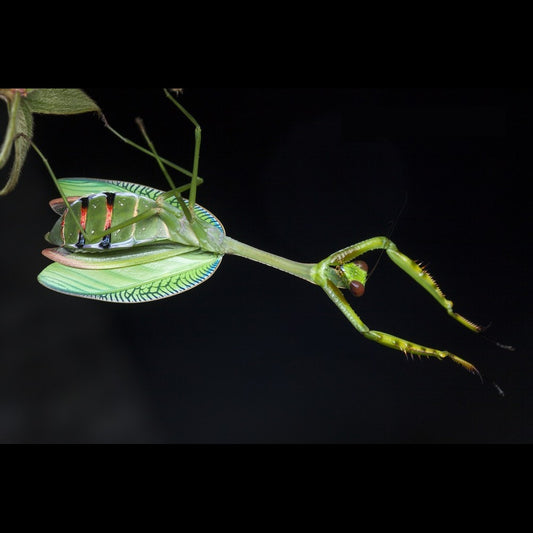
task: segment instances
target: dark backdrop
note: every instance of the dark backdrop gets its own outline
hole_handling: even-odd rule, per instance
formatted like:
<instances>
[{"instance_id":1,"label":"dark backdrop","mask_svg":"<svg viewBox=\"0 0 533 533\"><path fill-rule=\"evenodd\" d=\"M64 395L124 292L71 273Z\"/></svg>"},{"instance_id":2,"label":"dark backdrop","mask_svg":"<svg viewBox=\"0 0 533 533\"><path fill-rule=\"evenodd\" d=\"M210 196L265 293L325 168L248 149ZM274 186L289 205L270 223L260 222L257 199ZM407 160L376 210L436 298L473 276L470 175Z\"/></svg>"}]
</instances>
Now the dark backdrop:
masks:
<instances>
[{"instance_id":1,"label":"dark backdrop","mask_svg":"<svg viewBox=\"0 0 533 533\"><path fill-rule=\"evenodd\" d=\"M31 153L16 191L0 201L2 242L0 317L0 442L342 443L519 443L532 441L533 384L531 374L529 253L531 245L531 90L500 89L186 89L180 100L203 126L200 174L205 180L198 193L198 202L215 213L233 238L296 260L316 262L338 249L375 235L387 234L396 221L392 239L409 256L424 261L458 312L479 323L492 325L487 334L518 349L509 353L460 326L424 291L383 257L369 283L364 298L352 303L368 325L426 345L449 350L477 365L485 382L449 361L406 359L404 355L371 342L359 335L319 288L259 264L228 255L212 278L190 292L154 303L126 306L67 297L41 288L35 277L48 262L39 252L46 244L42 237L56 219L46 202L58 195L40 160ZM58 175L124 179L163 188L167 187L154 161L116 140L92 114L72 117L37 116L35 139ZM193 128L157 89L87 89L117 130L140 140L133 119L141 115L161 155L190 168L194 142ZM379 254L367 256L371 267ZM493 381L506 393L501 397Z\"/></svg>"}]
</instances>

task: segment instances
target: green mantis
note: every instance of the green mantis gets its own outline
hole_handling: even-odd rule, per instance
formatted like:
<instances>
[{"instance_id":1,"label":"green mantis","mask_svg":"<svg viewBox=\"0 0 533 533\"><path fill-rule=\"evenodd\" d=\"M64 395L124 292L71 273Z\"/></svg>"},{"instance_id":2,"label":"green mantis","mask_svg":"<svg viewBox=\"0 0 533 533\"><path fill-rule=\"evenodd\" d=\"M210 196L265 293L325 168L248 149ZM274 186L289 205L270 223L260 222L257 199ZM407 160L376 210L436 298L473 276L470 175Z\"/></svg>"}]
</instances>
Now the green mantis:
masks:
<instances>
[{"instance_id":1,"label":"green mantis","mask_svg":"<svg viewBox=\"0 0 533 533\"><path fill-rule=\"evenodd\" d=\"M212 276L226 253L256 261L298 277L321 288L355 328L366 338L403 353L452 360L471 372L480 375L474 365L447 351L424 346L387 333L371 329L363 322L344 295L356 298L364 294L368 268L360 257L367 252L383 250L391 261L423 288L445 309L448 315L471 331L480 332L481 328L454 311L452 305L426 270L399 250L388 237L380 236L368 239L333 253L318 263L301 263L263 251L228 237L220 221L211 213L196 203L197 187L202 181L198 174L201 129L196 121L169 92L165 91L166 96L182 111L195 127L195 147L192 172L187 171L160 157L140 123L148 148L141 147L109 128L123 140L155 158L170 185L170 190L166 192L149 187L117 180L71 179L57 179L45 161L62 197L51 202L51 207L60 217L45 238L55 247L44 250L43 254L54 262L39 273L38 280L45 287L69 295L119 303L147 302L175 295L195 287ZM188 184L176 188L165 167L173 168L191 177ZM187 191L188 199L182 196Z\"/></svg>"}]
</instances>

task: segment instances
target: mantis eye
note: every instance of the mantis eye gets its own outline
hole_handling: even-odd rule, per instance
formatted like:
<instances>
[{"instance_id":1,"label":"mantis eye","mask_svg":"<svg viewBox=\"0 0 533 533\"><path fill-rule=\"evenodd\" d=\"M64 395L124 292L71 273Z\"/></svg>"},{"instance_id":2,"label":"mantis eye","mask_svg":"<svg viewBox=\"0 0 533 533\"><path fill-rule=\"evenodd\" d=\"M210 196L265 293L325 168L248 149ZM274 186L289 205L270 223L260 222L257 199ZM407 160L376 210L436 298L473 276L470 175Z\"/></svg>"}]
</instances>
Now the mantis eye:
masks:
<instances>
[{"instance_id":1,"label":"mantis eye","mask_svg":"<svg viewBox=\"0 0 533 533\"><path fill-rule=\"evenodd\" d=\"M363 295L365 291L365 286L361 283L357 281L351 281L349 285L349 289L353 296L358 297L364 296Z\"/></svg>"},{"instance_id":2,"label":"mantis eye","mask_svg":"<svg viewBox=\"0 0 533 533\"><path fill-rule=\"evenodd\" d=\"M362 260L356 260L358 261L354 261L353 263L366 272L368 272L368 266L366 262Z\"/></svg>"}]
</instances>

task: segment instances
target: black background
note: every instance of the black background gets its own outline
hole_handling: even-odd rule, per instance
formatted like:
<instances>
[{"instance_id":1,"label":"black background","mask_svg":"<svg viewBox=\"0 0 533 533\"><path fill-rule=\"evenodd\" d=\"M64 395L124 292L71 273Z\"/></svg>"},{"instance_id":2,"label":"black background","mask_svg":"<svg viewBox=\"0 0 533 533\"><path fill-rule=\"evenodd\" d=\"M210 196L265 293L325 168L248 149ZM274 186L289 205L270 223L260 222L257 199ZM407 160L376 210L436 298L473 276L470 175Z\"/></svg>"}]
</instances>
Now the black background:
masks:
<instances>
[{"instance_id":1,"label":"black background","mask_svg":"<svg viewBox=\"0 0 533 533\"><path fill-rule=\"evenodd\" d=\"M318 261L339 249L369 237L388 233L396 220L392 239L405 254L424 261L458 312L481 324L492 324L486 334L517 349L507 352L460 326L421 288L384 257L368 283L365 298L351 302L369 327L452 352L477 365L484 382L449 361L411 359L361 337L318 287L254 262L228 255L212 278L194 290L158 302L126 306L73 298L45 290L35 279L48 262L40 253L55 216L46 203L58 194L36 154L30 154L16 191L0 200L2 243L0 308L0 443L52 442L299 443L521 443L533 441L533 369L527 324L531 324L530 295L531 199L532 93L524 89L186 89L179 99L202 125L199 202L221 220L229 237L304 263ZM93 114L70 117L36 116L35 141L47 156L57 175L119 179L167 188L154 161L117 140ZM155 89L85 89L102 108L111 124L129 137L141 140L133 119L141 115L160 154L190 169L194 144L193 126ZM366 257L373 267L377 252ZM493 381L506 393L501 397Z\"/></svg>"}]
</instances>

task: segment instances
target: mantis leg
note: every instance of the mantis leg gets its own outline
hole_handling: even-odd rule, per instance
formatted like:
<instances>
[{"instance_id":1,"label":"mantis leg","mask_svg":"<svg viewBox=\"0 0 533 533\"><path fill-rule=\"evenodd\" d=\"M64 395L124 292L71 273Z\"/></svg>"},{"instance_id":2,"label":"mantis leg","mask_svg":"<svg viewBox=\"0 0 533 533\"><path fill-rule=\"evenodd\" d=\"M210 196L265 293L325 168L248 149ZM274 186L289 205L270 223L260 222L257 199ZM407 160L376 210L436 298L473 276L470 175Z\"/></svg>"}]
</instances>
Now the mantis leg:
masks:
<instances>
[{"instance_id":1,"label":"mantis leg","mask_svg":"<svg viewBox=\"0 0 533 533\"><path fill-rule=\"evenodd\" d=\"M447 358L459 364L469 371L481 377L476 368L470 363L449 352L431 348L420 345L383 332L369 329L355 312L347 301L342 293L329 279L322 286L326 293L359 332L367 338L390 348L402 351L405 354L415 354L422 356L436 357L441 360Z\"/></svg>"},{"instance_id":2,"label":"mantis leg","mask_svg":"<svg viewBox=\"0 0 533 533\"><path fill-rule=\"evenodd\" d=\"M367 338L393 349L399 350L407 354L435 357L442 359L448 358L461 365L469 371L479 375L477 369L470 363L449 352L423 346L383 332L369 329L355 312L346 300L339 287L344 288L346 286L337 283L339 279L335 277L336 267L344 265L352 261L359 256L369 251L381 249L386 251L389 258L406 273L410 276L430 294L444 307L449 315L463 325L474 332L478 332L483 329L453 311L453 302L448 300L428 272L413 260L399 251L395 244L386 237L380 236L366 240L336 252L318 264L312 274L313 280L322 287L328 296L339 308L355 328Z\"/></svg>"},{"instance_id":3,"label":"mantis leg","mask_svg":"<svg viewBox=\"0 0 533 533\"><path fill-rule=\"evenodd\" d=\"M112 225L110 228L94 235L88 236L82 227L77 217L70 210L69 212L72 219L85 239L87 243L97 242L106 235L118 230L139 222L155 215L161 215L161 208L154 208L143 212L136 216L117 224ZM69 200L65 195L60 187L59 182L51 166L45 156L32 141L31 145L42 160L57 188L65 205L70 206ZM161 199L163 200L173 196L183 201L180 193L188 190L193 186L189 183L172 189L162 194ZM190 216L189 210L184 202L183 205L183 212ZM151 152L159 163L159 158L155 150ZM199 185L204 181L200 178L197 178Z\"/></svg>"},{"instance_id":4,"label":"mantis leg","mask_svg":"<svg viewBox=\"0 0 533 533\"><path fill-rule=\"evenodd\" d=\"M103 115L104 125L115 135L125 143L148 155L156 159L172 189L176 189L175 185L163 166L164 165L168 166L190 177L189 208L192 213L196 200L196 188L202 181L198 174L199 157L201 138L201 129L198 123L165 88L164 92L168 99L191 121L195 128L195 145L192 172L185 169L159 156L155 150L152 144L147 137L140 119L137 122L149 146L149 149L143 147L127 138L110 126Z\"/></svg>"},{"instance_id":5,"label":"mantis leg","mask_svg":"<svg viewBox=\"0 0 533 533\"><path fill-rule=\"evenodd\" d=\"M196 196L196 188L198 176L198 171L201 136L201 129L195 118L168 92L165 88L164 92L167 97L189 120L195 126L195 146L193 160L193 168L191 178L191 184L189 196L189 208L192 212L194 208ZM181 92L181 90L177 88L176 92Z\"/></svg>"},{"instance_id":6,"label":"mantis leg","mask_svg":"<svg viewBox=\"0 0 533 533\"><path fill-rule=\"evenodd\" d=\"M428 272L416 262L399 251L395 244L386 237L378 236L361 242L332 254L329 258L320 263L320 265L339 265L350 261L362 254L377 249L384 249L391 260L435 298L440 305L444 307L450 316L469 329L475 332L480 332L483 328L466 319L461 315L453 311L453 302L447 299L437 284Z\"/></svg>"}]
</instances>

